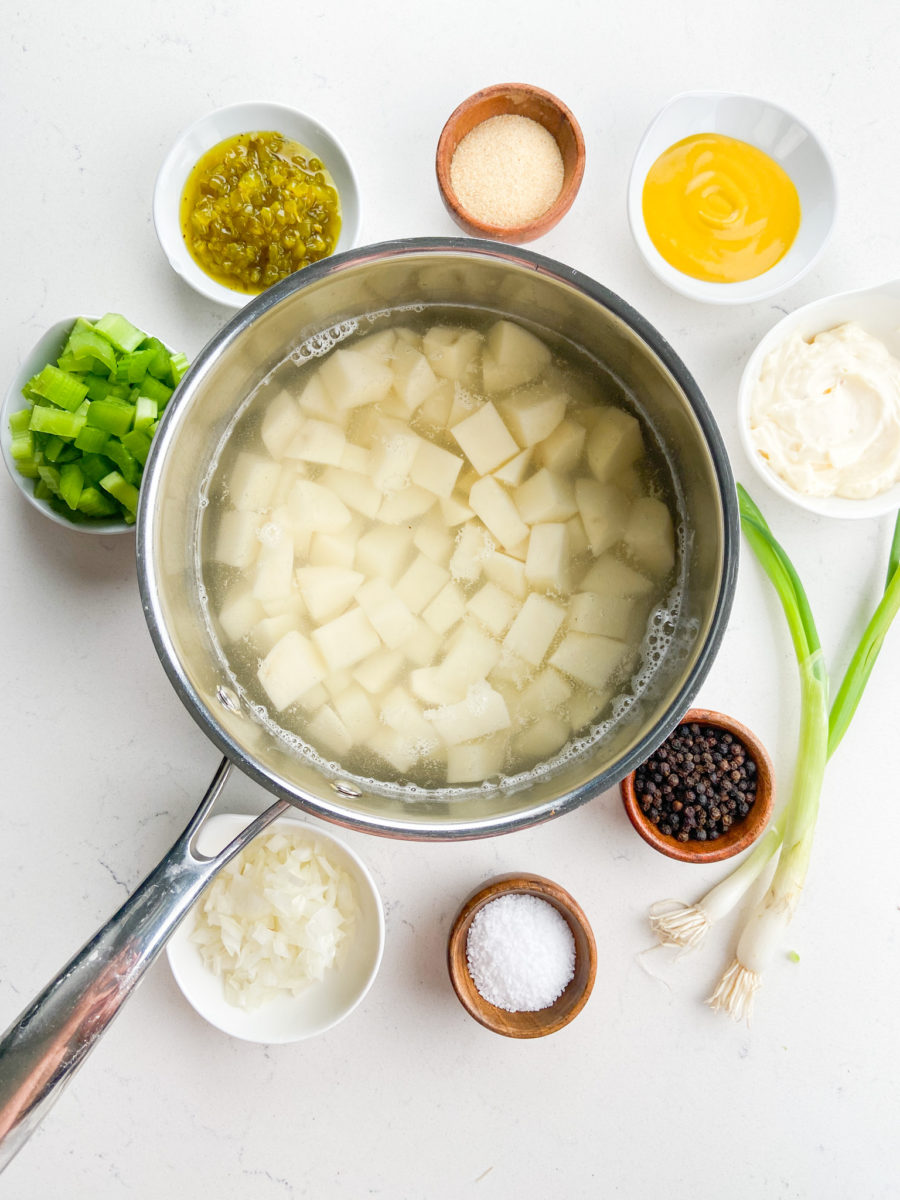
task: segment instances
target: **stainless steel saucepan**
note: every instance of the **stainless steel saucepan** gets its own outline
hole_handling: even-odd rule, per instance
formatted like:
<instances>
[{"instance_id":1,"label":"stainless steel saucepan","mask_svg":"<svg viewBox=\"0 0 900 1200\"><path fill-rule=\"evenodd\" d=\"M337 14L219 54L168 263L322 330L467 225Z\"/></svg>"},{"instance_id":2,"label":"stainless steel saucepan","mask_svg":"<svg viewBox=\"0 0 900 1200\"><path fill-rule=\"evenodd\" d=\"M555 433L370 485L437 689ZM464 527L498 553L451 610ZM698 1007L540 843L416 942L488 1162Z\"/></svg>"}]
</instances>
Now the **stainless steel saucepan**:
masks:
<instances>
[{"instance_id":1,"label":"stainless steel saucepan","mask_svg":"<svg viewBox=\"0 0 900 1200\"><path fill-rule=\"evenodd\" d=\"M0 1168L11 1159L95 1043L212 875L288 805L352 828L400 838L429 839L475 838L519 829L567 812L612 786L661 742L690 704L717 651L731 605L737 567L738 521L733 481L721 437L697 386L669 345L641 316L608 290L572 269L526 251L467 239L423 239L370 246L315 264L256 297L207 345L183 381L157 434L142 485L137 534L138 575L145 614L160 659L189 712L225 755L197 813L168 855L104 928L79 952L0 1040ZM575 346L613 376L654 434L665 458L680 510L682 603L661 658L644 693L592 749L520 787L448 798L433 794L401 799L369 790L339 771L329 774L287 748L238 698L211 641L202 613L197 551L202 482L224 431L247 394L293 349L318 332L376 312L412 306L477 308L528 322ZM204 859L194 849L194 837L234 764L279 799L216 858Z\"/></svg>"}]
</instances>

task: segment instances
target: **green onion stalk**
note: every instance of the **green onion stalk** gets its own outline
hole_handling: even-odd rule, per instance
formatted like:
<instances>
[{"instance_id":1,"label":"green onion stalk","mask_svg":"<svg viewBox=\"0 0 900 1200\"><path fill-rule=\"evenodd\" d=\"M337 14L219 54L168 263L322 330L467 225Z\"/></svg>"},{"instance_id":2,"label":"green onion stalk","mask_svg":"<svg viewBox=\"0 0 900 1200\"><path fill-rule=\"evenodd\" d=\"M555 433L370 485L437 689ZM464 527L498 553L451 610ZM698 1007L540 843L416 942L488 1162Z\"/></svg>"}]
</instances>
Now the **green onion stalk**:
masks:
<instances>
[{"instance_id":1,"label":"green onion stalk","mask_svg":"<svg viewBox=\"0 0 900 1200\"><path fill-rule=\"evenodd\" d=\"M745 489L738 486L743 533L777 591L786 617L800 673L801 715L798 754L791 796L782 814L738 868L693 906L666 900L650 907L650 923L660 942L691 950L701 943L711 925L732 910L774 857L778 856L772 881L744 927L734 959L708 1002L713 1008L726 1011L738 1020L749 1016L763 973L799 901L808 868L826 764L849 726L891 623L900 606L900 513L895 527L884 594L858 644L829 711L829 681L819 638L807 596L795 568Z\"/></svg>"}]
</instances>

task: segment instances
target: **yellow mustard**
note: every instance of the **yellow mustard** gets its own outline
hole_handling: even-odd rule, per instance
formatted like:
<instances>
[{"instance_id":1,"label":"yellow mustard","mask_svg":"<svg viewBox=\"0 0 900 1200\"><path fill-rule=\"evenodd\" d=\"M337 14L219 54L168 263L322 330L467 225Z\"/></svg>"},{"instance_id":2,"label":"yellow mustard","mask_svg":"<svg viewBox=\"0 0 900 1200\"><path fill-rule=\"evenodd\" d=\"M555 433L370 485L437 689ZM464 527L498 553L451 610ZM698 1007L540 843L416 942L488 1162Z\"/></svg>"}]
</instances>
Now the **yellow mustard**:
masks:
<instances>
[{"instance_id":1,"label":"yellow mustard","mask_svg":"<svg viewBox=\"0 0 900 1200\"><path fill-rule=\"evenodd\" d=\"M796 187L782 167L763 151L743 141L717 133L704 133L683 139L667 149L650 168L643 188L643 215L648 234L662 257L682 273L704 281L731 283L753 279L773 267L789 250L800 227L801 209Z\"/></svg>"}]
</instances>

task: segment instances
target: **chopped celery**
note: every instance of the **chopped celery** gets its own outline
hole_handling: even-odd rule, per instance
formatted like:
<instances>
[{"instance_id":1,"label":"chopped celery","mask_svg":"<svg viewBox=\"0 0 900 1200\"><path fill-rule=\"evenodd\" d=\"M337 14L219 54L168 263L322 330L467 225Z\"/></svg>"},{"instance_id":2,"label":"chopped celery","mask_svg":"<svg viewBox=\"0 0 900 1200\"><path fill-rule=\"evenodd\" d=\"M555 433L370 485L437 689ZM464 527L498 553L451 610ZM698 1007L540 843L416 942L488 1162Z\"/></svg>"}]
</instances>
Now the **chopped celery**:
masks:
<instances>
[{"instance_id":1,"label":"chopped celery","mask_svg":"<svg viewBox=\"0 0 900 1200\"><path fill-rule=\"evenodd\" d=\"M78 464L74 462L68 462L60 468L60 480L59 493L61 498L71 510L76 510L84 485L84 476Z\"/></svg>"},{"instance_id":2,"label":"chopped celery","mask_svg":"<svg viewBox=\"0 0 900 1200\"><path fill-rule=\"evenodd\" d=\"M96 322L95 327L119 352L129 353L135 350L147 336L130 323L120 314L110 312L106 314Z\"/></svg>"},{"instance_id":3,"label":"chopped celery","mask_svg":"<svg viewBox=\"0 0 900 1200\"><path fill-rule=\"evenodd\" d=\"M75 438L85 424L85 415L78 413L71 413L64 410L40 406L35 406L31 413L30 422L30 429L71 438Z\"/></svg>"},{"instance_id":4,"label":"chopped celery","mask_svg":"<svg viewBox=\"0 0 900 1200\"><path fill-rule=\"evenodd\" d=\"M20 474L33 480L35 496L72 521L88 521L118 518L130 524L135 520L140 481L161 414L188 365L185 356L171 353L159 339L147 336L119 314L108 313L95 323L80 317L72 326L59 359L44 366L21 390L31 405L10 416L10 456Z\"/></svg>"},{"instance_id":5,"label":"chopped celery","mask_svg":"<svg viewBox=\"0 0 900 1200\"><path fill-rule=\"evenodd\" d=\"M79 379L49 363L41 372L29 381L29 388L38 396L46 399L58 407L68 411L76 410L86 396L88 389Z\"/></svg>"},{"instance_id":6,"label":"chopped celery","mask_svg":"<svg viewBox=\"0 0 900 1200\"><path fill-rule=\"evenodd\" d=\"M87 414L87 424L120 437L131 428L135 410L133 405L118 401L92 401Z\"/></svg>"}]
</instances>

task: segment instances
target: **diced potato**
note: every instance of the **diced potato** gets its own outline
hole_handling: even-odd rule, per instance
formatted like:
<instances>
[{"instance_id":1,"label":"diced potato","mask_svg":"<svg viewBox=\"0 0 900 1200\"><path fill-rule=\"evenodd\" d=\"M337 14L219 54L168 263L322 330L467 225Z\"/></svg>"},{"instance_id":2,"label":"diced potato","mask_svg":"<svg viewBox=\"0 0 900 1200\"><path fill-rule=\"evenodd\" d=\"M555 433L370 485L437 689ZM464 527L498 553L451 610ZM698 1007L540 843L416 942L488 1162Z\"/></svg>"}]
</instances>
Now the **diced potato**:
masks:
<instances>
[{"instance_id":1,"label":"diced potato","mask_svg":"<svg viewBox=\"0 0 900 1200\"><path fill-rule=\"evenodd\" d=\"M533 588L544 591L567 592L570 586L569 575L570 552L567 525L560 523L550 523L533 525L529 542L525 568L526 578Z\"/></svg>"},{"instance_id":2,"label":"diced potato","mask_svg":"<svg viewBox=\"0 0 900 1200\"><path fill-rule=\"evenodd\" d=\"M433 562L423 554L419 554L401 577L396 586L397 595L412 613L421 613L450 579L449 570Z\"/></svg>"},{"instance_id":3,"label":"diced potato","mask_svg":"<svg viewBox=\"0 0 900 1200\"><path fill-rule=\"evenodd\" d=\"M499 660L489 673L490 680L498 686L502 684L510 685L518 691L526 687L534 675L534 666L519 655L503 647Z\"/></svg>"},{"instance_id":4,"label":"diced potato","mask_svg":"<svg viewBox=\"0 0 900 1200\"><path fill-rule=\"evenodd\" d=\"M598 691L594 689L577 691L571 699L568 705L568 718L573 731L577 732L584 729L596 721L607 708L613 695L613 688L606 688Z\"/></svg>"},{"instance_id":5,"label":"diced potato","mask_svg":"<svg viewBox=\"0 0 900 1200\"><path fill-rule=\"evenodd\" d=\"M576 514L565 523L569 533L569 540L570 552L573 558L582 554L589 549L589 544L586 531L580 516Z\"/></svg>"},{"instance_id":6,"label":"diced potato","mask_svg":"<svg viewBox=\"0 0 900 1200\"><path fill-rule=\"evenodd\" d=\"M573 487L569 480L542 467L530 478L514 490L513 497L521 519L528 525L552 522L565 522L578 512Z\"/></svg>"},{"instance_id":7,"label":"diced potato","mask_svg":"<svg viewBox=\"0 0 900 1200\"><path fill-rule=\"evenodd\" d=\"M566 396L561 392L542 385L514 394L499 404L504 422L520 446L531 447L549 437L564 418L566 407Z\"/></svg>"},{"instance_id":8,"label":"diced potato","mask_svg":"<svg viewBox=\"0 0 900 1200\"><path fill-rule=\"evenodd\" d=\"M370 472L371 466L371 450L367 448L345 441L339 465L343 470L367 476Z\"/></svg>"},{"instance_id":9,"label":"diced potato","mask_svg":"<svg viewBox=\"0 0 900 1200\"><path fill-rule=\"evenodd\" d=\"M428 424L440 429L445 429L449 425L454 399L454 386L449 380L439 380L438 384L423 402L418 410L417 417Z\"/></svg>"},{"instance_id":10,"label":"diced potato","mask_svg":"<svg viewBox=\"0 0 900 1200\"><path fill-rule=\"evenodd\" d=\"M310 480L301 479L295 483L288 498L287 505L293 520L297 526L314 532L337 533L351 522L351 512L346 505L330 487Z\"/></svg>"},{"instance_id":11,"label":"diced potato","mask_svg":"<svg viewBox=\"0 0 900 1200\"><path fill-rule=\"evenodd\" d=\"M416 632L404 642L402 650L406 658L417 667L426 667L432 665L437 658L442 647L442 638L420 618L416 616Z\"/></svg>"},{"instance_id":12,"label":"diced potato","mask_svg":"<svg viewBox=\"0 0 900 1200\"><path fill-rule=\"evenodd\" d=\"M417 625L413 614L395 590L382 578L371 578L357 590L357 602L366 615L382 641L391 648L399 647L417 632Z\"/></svg>"},{"instance_id":13,"label":"diced potato","mask_svg":"<svg viewBox=\"0 0 900 1200\"><path fill-rule=\"evenodd\" d=\"M358 663L379 648L381 644L379 637L361 608L356 607L314 630L311 635L314 643L330 670L340 670Z\"/></svg>"},{"instance_id":14,"label":"diced potato","mask_svg":"<svg viewBox=\"0 0 900 1200\"><path fill-rule=\"evenodd\" d=\"M334 708L355 743L363 742L373 734L379 726L379 720L376 711L364 689L354 681L334 699Z\"/></svg>"},{"instance_id":15,"label":"diced potato","mask_svg":"<svg viewBox=\"0 0 900 1200\"><path fill-rule=\"evenodd\" d=\"M496 548L484 529L479 523L473 521L463 526L457 537L456 546L450 560L449 568L452 578L457 581L474 582L480 578L487 558Z\"/></svg>"},{"instance_id":16,"label":"diced potato","mask_svg":"<svg viewBox=\"0 0 900 1200\"><path fill-rule=\"evenodd\" d=\"M388 363L393 359L397 336L394 329L385 329L367 335L353 342L352 349L358 353L364 354L383 363Z\"/></svg>"},{"instance_id":17,"label":"diced potato","mask_svg":"<svg viewBox=\"0 0 900 1200\"><path fill-rule=\"evenodd\" d=\"M284 453L286 458L327 465L337 465L341 463L346 443L346 436L343 430L336 424L316 418L306 418L301 427L289 443Z\"/></svg>"},{"instance_id":18,"label":"diced potato","mask_svg":"<svg viewBox=\"0 0 900 1200\"><path fill-rule=\"evenodd\" d=\"M417 351L422 349L422 340L421 335L411 328L402 326L395 329L399 349L400 344L414 347Z\"/></svg>"},{"instance_id":19,"label":"diced potato","mask_svg":"<svg viewBox=\"0 0 900 1200\"><path fill-rule=\"evenodd\" d=\"M503 642L504 649L508 650L535 666L541 664L565 617L565 610L539 593L531 593L527 597Z\"/></svg>"},{"instance_id":20,"label":"diced potato","mask_svg":"<svg viewBox=\"0 0 900 1200\"><path fill-rule=\"evenodd\" d=\"M649 497L642 497L633 502L624 537L627 550L639 566L653 575L660 577L671 571L675 563L675 542L673 522L668 507L660 500Z\"/></svg>"},{"instance_id":21,"label":"diced potato","mask_svg":"<svg viewBox=\"0 0 900 1200\"><path fill-rule=\"evenodd\" d=\"M246 511L226 510L220 517L213 554L213 560L240 569L245 570L253 564L257 556L260 545L256 532L263 521L258 513Z\"/></svg>"},{"instance_id":22,"label":"diced potato","mask_svg":"<svg viewBox=\"0 0 900 1200\"><path fill-rule=\"evenodd\" d=\"M420 755L428 754L438 743L433 725L423 717L423 711L419 704L404 687L396 686L385 695L381 704L381 719L384 724L400 733L413 739L418 745Z\"/></svg>"},{"instance_id":23,"label":"diced potato","mask_svg":"<svg viewBox=\"0 0 900 1200\"><path fill-rule=\"evenodd\" d=\"M486 736L510 727L511 719L504 699L485 679L472 685L462 701L435 709L426 710L426 717L446 745L452 746Z\"/></svg>"},{"instance_id":24,"label":"diced potato","mask_svg":"<svg viewBox=\"0 0 900 1200\"><path fill-rule=\"evenodd\" d=\"M474 518L474 512L459 495L455 495L447 499L440 499L440 509L444 521L450 529Z\"/></svg>"},{"instance_id":25,"label":"diced potato","mask_svg":"<svg viewBox=\"0 0 900 1200\"><path fill-rule=\"evenodd\" d=\"M613 484L603 484L587 478L575 481L575 497L591 551L595 555L599 555L620 540L624 534L631 503L628 497Z\"/></svg>"},{"instance_id":26,"label":"diced potato","mask_svg":"<svg viewBox=\"0 0 900 1200\"><path fill-rule=\"evenodd\" d=\"M293 575L294 553L292 541L283 535L277 542L262 545L257 560L252 589L253 596L262 603L281 600L291 595L293 588Z\"/></svg>"},{"instance_id":27,"label":"diced potato","mask_svg":"<svg viewBox=\"0 0 900 1200\"><path fill-rule=\"evenodd\" d=\"M617 474L611 481L630 498L634 499L647 494L646 486L637 467L633 466Z\"/></svg>"},{"instance_id":28,"label":"diced potato","mask_svg":"<svg viewBox=\"0 0 900 1200\"><path fill-rule=\"evenodd\" d=\"M304 633L303 629L299 628L301 621L294 613L286 612L282 614L264 617L255 627L250 635L254 648L262 655L268 654L274 647L287 633L294 632Z\"/></svg>"},{"instance_id":29,"label":"diced potato","mask_svg":"<svg viewBox=\"0 0 900 1200\"><path fill-rule=\"evenodd\" d=\"M551 667L546 667L529 682L522 692L518 702L518 710L525 717L537 717L545 713L552 713L568 701L572 694L572 685L557 671Z\"/></svg>"},{"instance_id":30,"label":"diced potato","mask_svg":"<svg viewBox=\"0 0 900 1200\"><path fill-rule=\"evenodd\" d=\"M307 712L314 712L319 709L322 705L328 702L328 693L322 684L316 684L297 699L294 703Z\"/></svg>"},{"instance_id":31,"label":"diced potato","mask_svg":"<svg viewBox=\"0 0 900 1200\"><path fill-rule=\"evenodd\" d=\"M379 728L365 743L376 755L384 760L397 772L402 775L411 769L420 757L419 749L413 739L390 728Z\"/></svg>"},{"instance_id":32,"label":"diced potato","mask_svg":"<svg viewBox=\"0 0 900 1200\"><path fill-rule=\"evenodd\" d=\"M500 637L508 628L520 606L518 601L491 581L482 586L476 594L470 598L466 606L468 611L474 616L496 637Z\"/></svg>"},{"instance_id":33,"label":"diced potato","mask_svg":"<svg viewBox=\"0 0 900 1200\"><path fill-rule=\"evenodd\" d=\"M509 594L519 599L524 599L527 591L524 563L515 558L495 550L484 557L483 572L487 579L496 584Z\"/></svg>"},{"instance_id":34,"label":"diced potato","mask_svg":"<svg viewBox=\"0 0 900 1200\"><path fill-rule=\"evenodd\" d=\"M297 583L310 614L315 621L322 621L339 614L346 608L366 578L362 573L336 566L307 566L298 568L295 573Z\"/></svg>"},{"instance_id":35,"label":"diced potato","mask_svg":"<svg viewBox=\"0 0 900 1200\"><path fill-rule=\"evenodd\" d=\"M526 448L505 464L493 472L493 477L500 482L512 487L518 486L523 480L531 460L532 452L530 448Z\"/></svg>"},{"instance_id":36,"label":"diced potato","mask_svg":"<svg viewBox=\"0 0 900 1200\"><path fill-rule=\"evenodd\" d=\"M362 523L358 516L354 516L353 520L337 534L315 533L311 536L308 551L305 555L299 549L295 537L295 555L301 560L305 557L309 566L331 566L349 569L353 567Z\"/></svg>"},{"instance_id":37,"label":"diced potato","mask_svg":"<svg viewBox=\"0 0 900 1200\"><path fill-rule=\"evenodd\" d=\"M447 326L434 326L426 332L423 338L423 350L428 359L435 374L447 380L464 382L472 378L477 357L481 349L483 337L478 332L463 328Z\"/></svg>"},{"instance_id":38,"label":"diced potato","mask_svg":"<svg viewBox=\"0 0 900 1200\"><path fill-rule=\"evenodd\" d=\"M401 671L405 658L401 651L383 647L359 664L352 672L352 676L369 694L377 695L385 690Z\"/></svg>"},{"instance_id":39,"label":"diced potato","mask_svg":"<svg viewBox=\"0 0 900 1200\"><path fill-rule=\"evenodd\" d=\"M627 468L644 453L643 439L639 422L634 417L618 408L609 407L601 410L596 422L587 439L587 459L592 472L599 482L608 482L616 475Z\"/></svg>"},{"instance_id":40,"label":"diced potato","mask_svg":"<svg viewBox=\"0 0 900 1200\"><path fill-rule=\"evenodd\" d=\"M448 682L441 674L439 667L430 666L414 669L410 675L410 686L412 694L427 705L441 706L455 703L463 698L465 690Z\"/></svg>"},{"instance_id":41,"label":"diced potato","mask_svg":"<svg viewBox=\"0 0 900 1200\"><path fill-rule=\"evenodd\" d=\"M609 554L603 554L590 568L578 586L580 591L590 591L602 596L647 596L653 591L654 585L651 580L630 566Z\"/></svg>"},{"instance_id":42,"label":"diced potato","mask_svg":"<svg viewBox=\"0 0 900 1200\"><path fill-rule=\"evenodd\" d=\"M324 704L306 724L304 730L305 737L317 749L321 747L339 757L347 753L352 746L354 740L344 723L329 704Z\"/></svg>"},{"instance_id":43,"label":"diced potato","mask_svg":"<svg viewBox=\"0 0 900 1200\"><path fill-rule=\"evenodd\" d=\"M529 536L529 530L520 517L516 504L502 486L492 477L486 476L473 485L469 494L469 503L476 514L501 545L507 548L517 545Z\"/></svg>"},{"instance_id":44,"label":"diced potato","mask_svg":"<svg viewBox=\"0 0 900 1200\"><path fill-rule=\"evenodd\" d=\"M524 564L527 558L529 539L525 538L520 542L515 545L505 547L507 554L517 560Z\"/></svg>"},{"instance_id":45,"label":"diced potato","mask_svg":"<svg viewBox=\"0 0 900 1200\"><path fill-rule=\"evenodd\" d=\"M286 614L290 615L293 621L293 627L298 628L303 632L307 623L305 619L309 615L302 597L296 591L292 591L288 595L272 599L259 601L265 617L281 616Z\"/></svg>"},{"instance_id":46,"label":"diced potato","mask_svg":"<svg viewBox=\"0 0 900 1200\"><path fill-rule=\"evenodd\" d=\"M323 685L328 695L332 700L353 683L352 677L349 670L345 670L332 672L324 678Z\"/></svg>"},{"instance_id":47,"label":"diced potato","mask_svg":"<svg viewBox=\"0 0 900 1200\"><path fill-rule=\"evenodd\" d=\"M501 320L496 323L489 332L482 362L484 391L491 394L525 384L535 379L550 362L550 351L542 341L521 327L509 321Z\"/></svg>"},{"instance_id":48,"label":"diced potato","mask_svg":"<svg viewBox=\"0 0 900 1200\"><path fill-rule=\"evenodd\" d=\"M338 424L345 429L350 419L350 409L344 409L335 404L325 386L319 372L309 375L298 400L298 406L304 416L330 421Z\"/></svg>"},{"instance_id":49,"label":"diced potato","mask_svg":"<svg viewBox=\"0 0 900 1200\"><path fill-rule=\"evenodd\" d=\"M413 414L436 387L438 382L436 375L429 361L419 350L406 344L399 345L393 362L394 376L394 389L408 415Z\"/></svg>"},{"instance_id":50,"label":"diced potato","mask_svg":"<svg viewBox=\"0 0 900 1200\"><path fill-rule=\"evenodd\" d=\"M560 422L549 436L534 447L534 455L537 462L552 471L561 474L572 472L580 462L586 438L586 430L584 426L568 418Z\"/></svg>"},{"instance_id":51,"label":"diced potato","mask_svg":"<svg viewBox=\"0 0 900 1200\"><path fill-rule=\"evenodd\" d=\"M295 629L284 635L267 654L258 671L259 681L275 708L280 711L286 708L310 689L322 681L326 673L325 665L309 640Z\"/></svg>"},{"instance_id":52,"label":"diced potato","mask_svg":"<svg viewBox=\"0 0 900 1200\"><path fill-rule=\"evenodd\" d=\"M234 642L246 637L265 615L260 603L245 586L238 586L230 591L218 614L218 621L227 642Z\"/></svg>"},{"instance_id":53,"label":"diced potato","mask_svg":"<svg viewBox=\"0 0 900 1200\"><path fill-rule=\"evenodd\" d=\"M607 685L610 678L623 659L628 648L622 641L598 635L572 632L567 634L549 660L551 665L593 689L600 689Z\"/></svg>"},{"instance_id":54,"label":"diced potato","mask_svg":"<svg viewBox=\"0 0 900 1200\"><path fill-rule=\"evenodd\" d=\"M415 432L402 422L391 419L384 419L379 428L379 432L371 453L370 473L373 485L381 492L395 492L407 486L413 462L423 442Z\"/></svg>"},{"instance_id":55,"label":"diced potato","mask_svg":"<svg viewBox=\"0 0 900 1200\"><path fill-rule=\"evenodd\" d=\"M466 621L453 635L449 648L440 667L442 679L448 686L463 689L484 679L497 664L501 656L501 646L474 622Z\"/></svg>"},{"instance_id":56,"label":"diced potato","mask_svg":"<svg viewBox=\"0 0 900 1200\"><path fill-rule=\"evenodd\" d=\"M466 609L466 598L455 582L448 582L427 606L422 613L423 620L437 635L444 635L464 616Z\"/></svg>"},{"instance_id":57,"label":"diced potato","mask_svg":"<svg viewBox=\"0 0 900 1200\"><path fill-rule=\"evenodd\" d=\"M300 478L306 477L307 471L306 465L296 460L287 462L283 461L281 475L272 495L270 503L273 510L285 506L289 495L294 483Z\"/></svg>"},{"instance_id":58,"label":"diced potato","mask_svg":"<svg viewBox=\"0 0 900 1200\"><path fill-rule=\"evenodd\" d=\"M581 592L572 597L569 604L568 628L579 632L600 634L626 642L638 641L647 623L648 610L645 602L636 598L617 595L601 596L593 592Z\"/></svg>"},{"instance_id":59,"label":"diced potato","mask_svg":"<svg viewBox=\"0 0 900 1200\"><path fill-rule=\"evenodd\" d=\"M435 507L418 524L414 532L413 543L416 548L432 561L444 566L448 564L454 545L453 537L438 511Z\"/></svg>"},{"instance_id":60,"label":"diced potato","mask_svg":"<svg viewBox=\"0 0 900 1200\"><path fill-rule=\"evenodd\" d=\"M520 448L510 433L493 403L487 402L472 414L453 426L451 432L466 456L480 475L485 475L499 467L519 453Z\"/></svg>"},{"instance_id":61,"label":"diced potato","mask_svg":"<svg viewBox=\"0 0 900 1200\"><path fill-rule=\"evenodd\" d=\"M284 391L267 403L261 427L261 437L266 449L273 459L281 459L285 448L299 430L303 420L303 415L295 397L287 391Z\"/></svg>"},{"instance_id":62,"label":"diced potato","mask_svg":"<svg viewBox=\"0 0 900 1200\"><path fill-rule=\"evenodd\" d=\"M568 722L553 714L545 713L526 729L516 735L512 744L514 756L525 758L532 758L541 761L549 758L562 748L570 738L571 730Z\"/></svg>"},{"instance_id":63,"label":"diced potato","mask_svg":"<svg viewBox=\"0 0 900 1200\"><path fill-rule=\"evenodd\" d=\"M420 439L417 452L411 468L410 477L415 484L437 495L448 499L452 496L459 473L463 465L463 460L431 442Z\"/></svg>"},{"instance_id":64,"label":"diced potato","mask_svg":"<svg viewBox=\"0 0 900 1200\"><path fill-rule=\"evenodd\" d=\"M232 507L242 511L262 512L268 508L281 476L281 468L278 463L259 455L243 451L237 455L227 483L227 497Z\"/></svg>"},{"instance_id":65,"label":"diced potato","mask_svg":"<svg viewBox=\"0 0 900 1200\"><path fill-rule=\"evenodd\" d=\"M367 576L382 578L393 585L401 575L410 557L412 536L409 529L386 526L376 526L361 536L357 543L355 566Z\"/></svg>"},{"instance_id":66,"label":"diced potato","mask_svg":"<svg viewBox=\"0 0 900 1200\"><path fill-rule=\"evenodd\" d=\"M490 737L477 741L449 747L447 751L447 784L478 783L502 772L505 763L508 745L508 739L505 733L499 732Z\"/></svg>"},{"instance_id":67,"label":"diced potato","mask_svg":"<svg viewBox=\"0 0 900 1200\"><path fill-rule=\"evenodd\" d=\"M399 491L385 497L378 511L378 520L390 525L407 525L428 511L436 502L437 498L433 493L412 483Z\"/></svg>"},{"instance_id":68,"label":"diced potato","mask_svg":"<svg viewBox=\"0 0 900 1200\"><path fill-rule=\"evenodd\" d=\"M319 368L318 374L330 397L338 408L348 409L363 405L373 404L385 399L393 383L393 373L389 366L373 357L350 349L339 348L332 351L324 360Z\"/></svg>"}]
</instances>

